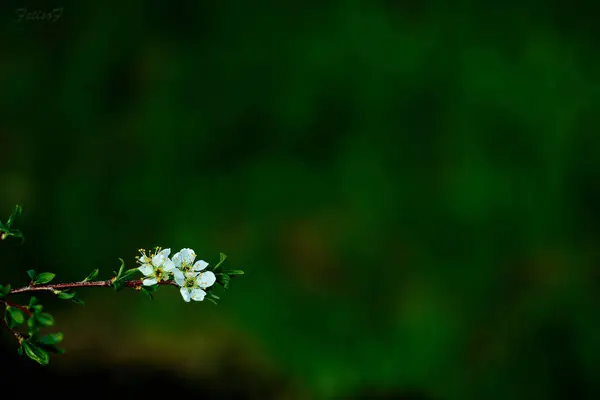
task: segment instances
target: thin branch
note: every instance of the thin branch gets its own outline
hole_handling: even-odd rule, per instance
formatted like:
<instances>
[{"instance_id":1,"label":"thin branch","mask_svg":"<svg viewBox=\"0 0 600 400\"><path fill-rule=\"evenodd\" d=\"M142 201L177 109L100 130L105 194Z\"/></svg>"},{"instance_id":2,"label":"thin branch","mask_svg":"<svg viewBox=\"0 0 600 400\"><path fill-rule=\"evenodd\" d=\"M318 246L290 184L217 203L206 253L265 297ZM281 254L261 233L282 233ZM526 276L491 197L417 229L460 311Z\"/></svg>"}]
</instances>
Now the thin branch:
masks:
<instances>
[{"instance_id":1,"label":"thin branch","mask_svg":"<svg viewBox=\"0 0 600 400\"><path fill-rule=\"evenodd\" d=\"M67 283L48 284L40 285L29 285L21 288L11 289L7 296L23 293L39 291L48 291L53 292L58 290L62 290L74 288L93 287L113 287L113 280L104 280L102 281L83 281ZM125 286L132 288L138 288L142 286L142 280L132 280L130 281L124 282ZM170 285L177 286L174 280L158 282L159 285Z\"/></svg>"},{"instance_id":2,"label":"thin branch","mask_svg":"<svg viewBox=\"0 0 600 400\"><path fill-rule=\"evenodd\" d=\"M114 282L111 278L110 280L96 281L83 281L67 283L48 284L38 285L30 285L23 287L10 290L7 296L24 293L43 291L48 291L53 293L57 291L74 288L95 287L113 287ZM32 313L27 306L24 306L5 299L0 299L0 303L4 305L5 308L9 307L13 307L17 308L31 317ZM27 337L8 325L4 318L0 317L2 323L14 336L16 340L20 343ZM124 282L124 286L138 290L143 286L143 280L132 280ZM175 281L171 280L164 281L157 283L160 285L167 285L178 286Z\"/></svg>"}]
</instances>

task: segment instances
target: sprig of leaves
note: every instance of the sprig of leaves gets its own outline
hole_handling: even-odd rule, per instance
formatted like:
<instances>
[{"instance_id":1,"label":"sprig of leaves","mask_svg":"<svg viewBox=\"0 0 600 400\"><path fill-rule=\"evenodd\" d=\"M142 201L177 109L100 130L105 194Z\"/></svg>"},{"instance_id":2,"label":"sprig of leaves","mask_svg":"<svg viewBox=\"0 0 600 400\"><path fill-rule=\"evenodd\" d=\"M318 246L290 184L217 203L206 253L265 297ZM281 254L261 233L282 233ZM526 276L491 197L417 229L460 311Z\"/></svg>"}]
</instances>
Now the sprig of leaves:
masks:
<instances>
[{"instance_id":1,"label":"sprig of leaves","mask_svg":"<svg viewBox=\"0 0 600 400\"><path fill-rule=\"evenodd\" d=\"M54 273L48 272L44 272L37 275L36 276L36 271L32 269L33 270L28 270L27 273L31 280L31 285L41 285L46 284L50 282L54 279L56 275Z\"/></svg>"},{"instance_id":2,"label":"sprig of leaves","mask_svg":"<svg viewBox=\"0 0 600 400\"><path fill-rule=\"evenodd\" d=\"M118 272L114 271L115 276L112 280L112 284L115 290L115 291L119 291L125 287L127 282L140 271L136 268L125 270L124 267L125 267L123 259L119 258L121 264Z\"/></svg>"},{"instance_id":3,"label":"sprig of leaves","mask_svg":"<svg viewBox=\"0 0 600 400\"><path fill-rule=\"evenodd\" d=\"M17 229L13 229L12 227L17 217L20 217L22 214L22 208L20 205L16 205L15 208L5 223L0 222L0 240L5 240L7 237L12 236L17 238L21 238L22 241L24 241L24 237L22 233Z\"/></svg>"},{"instance_id":4,"label":"sprig of leaves","mask_svg":"<svg viewBox=\"0 0 600 400\"><path fill-rule=\"evenodd\" d=\"M54 290L54 294L60 299L66 300L70 300L74 303L76 304L83 305L84 301L76 296L76 292L70 289L65 289L67 290Z\"/></svg>"},{"instance_id":5,"label":"sprig of leaves","mask_svg":"<svg viewBox=\"0 0 600 400\"><path fill-rule=\"evenodd\" d=\"M7 296L9 293L11 289L11 285L10 284L6 285L1 285L0 283L0 299L1 299Z\"/></svg>"},{"instance_id":6,"label":"sprig of leaves","mask_svg":"<svg viewBox=\"0 0 600 400\"><path fill-rule=\"evenodd\" d=\"M51 284L56 275L50 272L37 273L33 268L27 271L30 281L29 286L17 289L11 291L11 285L0 285L0 302L5 308L3 321L7 328L12 331L19 344L18 350L19 354L27 356L40 364L45 365L49 363L51 353L63 354L64 350L57 346L63 340L63 334L59 332L42 335L40 331L54 325L54 317L50 314L43 311L43 306L37 303L37 299L32 296L27 307L4 299L11 294L38 291L51 291L60 299L73 301L78 304L83 304L73 289L79 287L98 286L113 287L117 292L128 286L145 293L152 299L152 293L158 289L158 284L150 286L143 285L143 281L129 282L140 272L140 268L125 269L124 259L119 259L121 263L118 271L113 271L115 275L112 279L97 281L99 270L95 268L82 282ZM224 253L220 253L219 262L213 267L207 269L215 274L217 283L227 291L233 277L245 274L242 270L223 270L215 272L223 264L227 257ZM14 222L22 213L22 207L18 205L4 224L0 220L0 241L9 236L19 237L24 240L22 233L13 227ZM216 304L220 297L213 292L214 286L206 289L206 299ZM171 280L163 280L159 283L177 285L178 282Z\"/></svg>"},{"instance_id":7,"label":"sprig of leaves","mask_svg":"<svg viewBox=\"0 0 600 400\"><path fill-rule=\"evenodd\" d=\"M17 333L19 340L19 346L18 350L19 354L27 356L42 365L48 364L50 358L49 353L61 354L65 351L56 345L63 340L63 334L59 332L40 335L40 329L50 327L54 325L54 317L49 313L43 311L43 306L37 303L37 299L32 296L28 305L21 308L7 305L5 310L4 321L9 328L14 330L18 326L22 325L26 323L27 327L27 335Z\"/></svg>"},{"instance_id":8,"label":"sprig of leaves","mask_svg":"<svg viewBox=\"0 0 600 400\"><path fill-rule=\"evenodd\" d=\"M215 272L225 261L228 258L226 254L220 252L220 258L218 263L213 267L208 269L215 273L216 279L216 283L224 288L225 292L229 289L230 283L232 278L236 276L243 275L245 271L239 270L234 270L232 269L221 272ZM207 291L207 297L204 298L215 304L217 304L216 300L220 299L215 293L214 295L212 288Z\"/></svg>"}]
</instances>

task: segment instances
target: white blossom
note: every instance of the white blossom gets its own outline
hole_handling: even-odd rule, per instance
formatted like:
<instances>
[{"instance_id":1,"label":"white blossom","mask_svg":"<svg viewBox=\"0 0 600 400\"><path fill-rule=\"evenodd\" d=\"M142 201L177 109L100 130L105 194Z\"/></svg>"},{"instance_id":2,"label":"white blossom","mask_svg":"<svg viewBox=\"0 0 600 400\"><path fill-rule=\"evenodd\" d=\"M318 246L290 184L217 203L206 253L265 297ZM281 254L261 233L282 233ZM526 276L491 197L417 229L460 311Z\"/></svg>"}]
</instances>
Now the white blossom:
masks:
<instances>
[{"instance_id":1,"label":"white blossom","mask_svg":"<svg viewBox=\"0 0 600 400\"><path fill-rule=\"evenodd\" d=\"M175 266L175 268L182 272L187 276L196 276L201 271L205 269L208 265L208 263L202 260L199 260L194 263L196 257L196 253L192 249L184 248L173 256L172 260Z\"/></svg>"},{"instance_id":2,"label":"white blossom","mask_svg":"<svg viewBox=\"0 0 600 400\"><path fill-rule=\"evenodd\" d=\"M172 274L175 277L183 274L178 269L177 271L172 260L168 257L170 253L170 249L161 250L160 248L156 248L154 253L146 255L146 251L142 249L139 251L142 255L138 258L138 262L141 264L138 268L145 278L141 283L146 286L151 286L163 281L166 281L170 279Z\"/></svg>"},{"instance_id":3,"label":"white blossom","mask_svg":"<svg viewBox=\"0 0 600 400\"><path fill-rule=\"evenodd\" d=\"M181 287L180 291L183 298L187 303L191 300L202 301L206 295L205 289L213 285L216 281L216 277L214 273L210 271L201 272L208 266L208 263L202 260L194 261L196 257L196 253L192 249L184 248L173 256L174 267L177 272L175 275L175 282Z\"/></svg>"}]
</instances>

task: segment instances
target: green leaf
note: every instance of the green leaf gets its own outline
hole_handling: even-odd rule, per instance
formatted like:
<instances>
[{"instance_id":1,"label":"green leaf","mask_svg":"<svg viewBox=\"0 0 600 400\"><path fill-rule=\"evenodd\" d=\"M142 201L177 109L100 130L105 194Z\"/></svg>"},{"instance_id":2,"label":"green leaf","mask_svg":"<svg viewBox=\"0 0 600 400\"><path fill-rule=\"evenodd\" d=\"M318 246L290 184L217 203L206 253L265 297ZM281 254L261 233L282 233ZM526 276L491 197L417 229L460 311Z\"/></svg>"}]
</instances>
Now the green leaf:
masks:
<instances>
[{"instance_id":1,"label":"green leaf","mask_svg":"<svg viewBox=\"0 0 600 400\"><path fill-rule=\"evenodd\" d=\"M32 269L30 270L28 270L27 273L31 280L33 281L35 279L36 275L36 271Z\"/></svg>"},{"instance_id":2,"label":"green leaf","mask_svg":"<svg viewBox=\"0 0 600 400\"><path fill-rule=\"evenodd\" d=\"M219 300L220 298L218 296L211 292L207 293L209 296L215 299Z\"/></svg>"},{"instance_id":3,"label":"green leaf","mask_svg":"<svg viewBox=\"0 0 600 400\"><path fill-rule=\"evenodd\" d=\"M48 327L53 325L54 323L54 319L52 315L48 313L45 312L35 313L35 317L37 321L40 325Z\"/></svg>"},{"instance_id":4,"label":"green leaf","mask_svg":"<svg viewBox=\"0 0 600 400\"><path fill-rule=\"evenodd\" d=\"M6 227L9 229L10 229L16 218L22 215L22 208L21 206L17 204L14 211L11 214L8 219L6 223Z\"/></svg>"},{"instance_id":5,"label":"green leaf","mask_svg":"<svg viewBox=\"0 0 600 400\"><path fill-rule=\"evenodd\" d=\"M227 259L227 255L223 253L220 253L220 260L217 264L212 270L214 271L215 270Z\"/></svg>"},{"instance_id":6,"label":"green leaf","mask_svg":"<svg viewBox=\"0 0 600 400\"><path fill-rule=\"evenodd\" d=\"M149 289L153 287L152 286L148 287L143 286L141 289L142 292L149 296L150 299L153 300L153 297L152 292L156 290Z\"/></svg>"},{"instance_id":7,"label":"green leaf","mask_svg":"<svg viewBox=\"0 0 600 400\"><path fill-rule=\"evenodd\" d=\"M37 302L37 298L35 296L31 296L30 301L29 299L29 304L28 306L30 307L34 306Z\"/></svg>"},{"instance_id":8,"label":"green leaf","mask_svg":"<svg viewBox=\"0 0 600 400\"><path fill-rule=\"evenodd\" d=\"M159 289L159 285L157 284L149 286L142 286L142 290L143 289L151 293L157 291Z\"/></svg>"},{"instance_id":9,"label":"green leaf","mask_svg":"<svg viewBox=\"0 0 600 400\"><path fill-rule=\"evenodd\" d=\"M25 321L25 316L22 310L19 309L15 307L9 306L7 308L8 313L10 317L14 323L19 325L24 323Z\"/></svg>"},{"instance_id":10,"label":"green leaf","mask_svg":"<svg viewBox=\"0 0 600 400\"><path fill-rule=\"evenodd\" d=\"M44 284L48 283L53 280L56 275L54 273L46 272L45 272L38 275L33 283L36 284Z\"/></svg>"},{"instance_id":11,"label":"green leaf","mask_svg":"<svg viewBox=\"0 0 600 400\"><path fill-rule=\"evenodd\" d=\"M56 333L51 333L39 339L39 343L45 345L54 345L60 343L63 339L63 335L60 331Z\"/></svg>"},{"instance_id":12,"label":"green leaf","mask_svg":"<svg viewBox=\"0 0 600 400\"><path fill-rule=\"evenodd\" d=\"M119 271L117 274L116 279L119 279L123 273L124 269L124 263L123 259L119 258L119 259L121 263Z\"/></svg>"},{"instance_id":13,"label":"green leaf","mask_svg":"<svg viewBox=\"0 0 600 400\"><path fill-rule=\"evenodd\" d=\"M34 312L38 313L42 311L43 307L44 306L40 304L37 304L29 306L34 310Z\"/></svg>"},{"instance_id":14,"label":"green leaf","mask_svg":"<svg viewBox=\"0 0 600 400\"><path fill-rule=\"evenodd\" d=\"M124 281L130 280L130 278L136 275L141 272L137 269L139 268L133 268L124 272L119 279L119 280Z\"/></svg>"},{"instance_id":15,"label":"green leaf","mask_svg":"<svg viewBox=\"0 0 600 400\"><path fill-rule=\"evenodd\" d=\"M4 237L13 236L11 237L21 238L22 242L24 241L24 235L18 230L13 230L9 232L7 231L6 230L3 234Z\"/></svg>"},{"instance_id":16,"label":"green leaf","mask_svg":"<svg viewBox=\"0 0 600 400\"><path fill-rule=\"evenodd\" d=\"M8 237L10 236L17 237L22 239L22 243L24 241L24 237L22 233L18 230L12 230L10 231L6 229L2 228L0 228L0 240L4 240Z\"/></svg>"},{"instance_id":17,"label":"green leaf","mask_svg":"<svg viewBox=\"0 0 600 400\"><path fill-rule=\"evenodd\" d=\"M120 291L123 287L123 282L119 279L115 279L112 284L115 291Z\"/></svg>"},{"instance_id":18,"label":"green leaf","mask_svg":"<svg viewBox=\"0 0 600 400\"><path fill-rule=\"evenodd\" d=\"M75 292L61 291L57 291L58 293L55 292L57 295L59 299L63 299L68 300L74 298L75 294L76 294Z\"/></svg>"},{"instance_id":19,"label":"green leaf","mask_svg":"<svg viewBox=\"0 0 600 400\"><path fill-rule=\"evenodd\" d=\"M71 298L72 302L79 305L83 305L84 303L84 301L76 297Z\"/></svg>"},{"instance_id":20,"label":"green leaf","mask_svg":"<svg viewBox=\"0 0 600 400\"><path fill-rule=\"evenodd\" d=\"M9 284L7 285L0 285L0 298L6 297L5 296L9 293L11 289L11 285Z\"/></svg>"},{"instance_id":21,"label":"green leaf","mask_svg":"<svg viewBox=\"0 0 600 400\"><path fill-rule=\"evenodd\" d=\"M213 299L209 297L206 297L206 301L207 300L215 304L216 306L217 304L217 302Z\"/></svg>"},{"instance_id":22,"label":"green leaf","mask_svg":"<svg viewBox=\"0 0 600 400\"><path fill-rule=\"evenodd\" d=\"M25 341L21 343L25 353L28 357L42 365L47 365L49 362L49 356L47 352L39 347L33 344L28 341Z\"/></svg>"},{"instance_id":23,"label":"green leaf","mask_svg":"<svg viewBox=\"0 0 600 400\"><path fill-rule=\"evenodd\" d=\"M224 273L230 276L233 275L243 275L244 273L244 271L240 270L229 270Z\"/></svg>"},{"instance_id":24,"label":"green leaf","mask_svg":"<svg viewBox=\"0 0 600 400\"><path fill-rule=\"evenodd\" d=\"M98 277L99 269L95 269L82 281L85 282L92 281L94 280Z\"/></svg>"},{"instance_id":25,"label":"green leaf","mask_svg":"<svg viewBox=\"0 0 600 400\"><path fill-rule=\"evenodd\" d=\"M225 291L229 289L230 278L228 275L224 274L217 274L217 280L216 282L224 287Z\"/></svg>"}]
</instances>

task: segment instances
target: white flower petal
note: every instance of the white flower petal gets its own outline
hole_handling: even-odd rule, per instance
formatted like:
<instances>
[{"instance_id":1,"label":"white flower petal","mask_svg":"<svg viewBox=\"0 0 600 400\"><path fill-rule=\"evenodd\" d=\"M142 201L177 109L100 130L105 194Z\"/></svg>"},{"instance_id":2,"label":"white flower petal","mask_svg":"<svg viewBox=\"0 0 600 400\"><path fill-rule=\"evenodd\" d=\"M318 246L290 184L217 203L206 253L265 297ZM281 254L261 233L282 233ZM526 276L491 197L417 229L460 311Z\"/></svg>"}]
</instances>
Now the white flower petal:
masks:
<instances>
[{"instance_id":1,"label":"white flower petal","mask_svg":"<svg viewBox=\"0 0 600 400\"><path fill-rule=\"evenodd\" d=\"M172 258L172 262L174 263L176 269L177 268L181 268L182 266L182 258L180 252L177 252Z\"/></svg>"},{"instance_id":2,"label":"white flower petal","mask_svg":"<svg viewBox=\"0 0 600 400\"><path fill-rule=\"evenodd\" d=\"M206 294L206 292L201 289L193 289L191 292L191 298L196 301L203 301L204 298Z\"/></svg>"},{"instance_id":3,"label":"white flower petal","mask_svg":"<svg viewBox=\"0 0 600 400\"><path fill-rule=\"evenodd\" d=\"M189 265L192 265L196 256L195 252L191 249L187 248L185 248L180 251L182 260L181 259L182 263L185 263Z\"/></svg>"},{"instance_id":4,"label":"white flower petal","mask_svg":"<svg viewBox=\"0 0 600 400\"><path fill-rule=\"evenodd\" d=\"M210 271L206 271L206 272L200 274L197 278L197 285L204 289L209 287L213 285L216 281L216 277L214 273Z\"/></svg>"},{"instance_id":5,"label":"white flower petal","mask_svg":"<svg viewBox=\"0 0 600 400\"><path fill-rule=\"evenodd\" d=\"M156 284L157 283L157 279L156 278L152 278L150 279L144 279L142 283L146 286L151 286Z\"/></svg>"},{"instance_id":6,"label":"white flower petal","mask_svg":"<svg viewBox=\"0 0 600 400\"><path fill-rule=\"evenodd\" d=\"M175 269L175 265L172 260L166 258L163 264L163 270L167 272L172 272L173 269Z\"/></svg>"},{"instance_id":7,"label":"white flower petal","mask_svg":"<svg viewBox=\"0 0 600 400\"><path fill-rule=\"evenodd\" d=\"M199 275L201 273L198 271L186 271L185 274L185 276L189 278L191 277L195 277Z\"/></svg>"},{"instance_id":8,"label":"white flower petal","mask_svg":"<svg viewBox=\"0 0 600 400\"><path fill-rule=\"evenodd\" d=\"M185 277L183 273L178 269L174 269L173 272L175 282L180 286L182 286L184 285Z\"/></svg>"},{"instance_id":9,"label":"white flower petal","mask_svg":"<svg viewBox=\"0 0 600 400\"><path fill-rule=\"evenodd\" d=\"M162 250L159 254L160 254L164 257L167 258L169 255L171 251L171 249L169 248L167 249Z\"/></svg>"},{"instance_id":10,"label":"white flower petal","mask_svg":"<svg viewBox=\"0 0 600 400\"><path fill-rule=\"evenodd\" d=\"M160 253L155 255L152 258L152 264L157 267L161 266L165 260L165 257L161 254Z\"/></svg>"},{"instance_id":11,"label":"white flower petal","mask_svg":"<svg viewBox=\"0 0 600 400\"><path fill-rule=\"evenodd\" d=\"M180 290L180 292L185 302L190 302L191 296L190 290L182 287Z\"/></svg>"},{"instance_id":12,"label":"white flower petal","mask_svg":"<svg viewBox=\"0 0 600 400\"><path fill-rule=\"evenodd\" d=\"M138 259L139 262L142 263L146 263L146 257L144 256L140 256Z\"/></svg>"},{"instance_id":13,"label":"white flower petal","mask_svg":"<svg viewBox=\"0 0 600 400\"><path fill-rule=\"evenodd\" d=\"M208 265L208 263L202 260L199 260L194 264L193 269L195 271L200 271L205 269Z\"/></svg>"},{"instance_id":14,"label":"white flower petal","mask_svg":"<svg viewBox=\"0 0 600 400\"><path fill-rule=\"evenodd\" d=\"M148 264L144 264L137 268L144 276L148 276L152 274L154 272L154 268L150 265Z\"/></svg>"}]
</instances>

